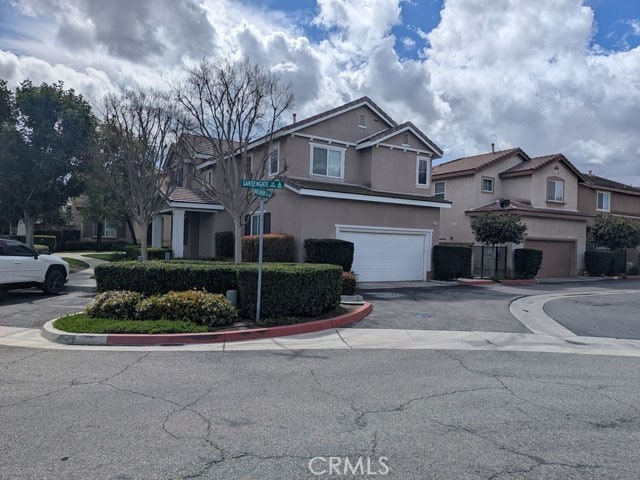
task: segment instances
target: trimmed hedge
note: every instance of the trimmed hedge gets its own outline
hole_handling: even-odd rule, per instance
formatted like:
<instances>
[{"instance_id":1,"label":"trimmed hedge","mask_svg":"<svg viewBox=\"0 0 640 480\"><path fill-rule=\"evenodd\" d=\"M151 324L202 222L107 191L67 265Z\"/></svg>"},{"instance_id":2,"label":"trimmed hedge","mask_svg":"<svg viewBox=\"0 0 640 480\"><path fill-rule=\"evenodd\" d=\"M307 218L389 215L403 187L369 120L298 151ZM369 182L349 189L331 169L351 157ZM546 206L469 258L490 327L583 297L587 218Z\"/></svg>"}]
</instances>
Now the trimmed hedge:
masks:
<instances>
[{"instance_id":1,"label":"trimmed hedge","mask_svg":"<svg viewBox=\"0 0 640 480\"><path fill-rule=\"evenodd\" d=\"M263 245L263 262L283 262L288 263L295 262L295 245L294 236L287 234L264 234ZM259 251L259 236L244 236L242 239L242 262L257 262Z\"/></svg>"},{"instance_id":2,"label":"trimmed hedge","mask_svg":"<svg viewBox=\"0 0 640 480\"><path fill-rule=\"evenodd\" d=\"M169 253L172 254L172 250L170 248L158 247L147 247L147 254L148 260L165 260L165 253ZM137 260L140 255L141 257L141 249L140 245L135 245L131 244L125 246L124 249L127 259L133 260Z\"/></svg>"},{"instance_id":3,"label":"trimmed hedge","mask_svg":"<svg viewBox=\"0 0 640 480\"><path fill-rule=\"evenodd\" d=\"M146 295L161 294L171 291L184 291L193 289L204 290L211 293L224 293L228 290L237 290L236 272L237 268L235 263L219 263L188 261L172 262L155 261L139 262L121 262L97 265L94 269L98 293L110 290L123 290L140 292Z\"/></svg>"},{"instance_id":4,"label":"trimmed hedge","mask_svg":"<svg viewBox=\"0 0 640 480\"><path fill-rule=\"evenodd\" d=\"M468 246L437 245L433 247L433 256L434 278L437 280L452 280L458 278L471 278L471 268L472 248Z\"/></svg>"},{"instance_id":5,"label":"trimmed hedge","mask_svg":"<svg viewBox=\"0 0 640 480\"><path fill-rule=\"evenodd\" d=\"M49 254L50 252L49 247L45 245L34 244L34 250L39 254Z\"/></svg>"},{"instance_id":6,"label":"trimmed hedge","mask_svg":"<svg viewBox=\"0 0 640 480\"><path fill-rule=\"evenodd\" d=\"M514 271L516 278L529 279L534 278L537 274L541 265L543 257L543 251L535 249L520 248L514 250Z\"/></svg>"},{"instance_id":7,"label":"trimmed hedge","mask_svg":"<svg viewBox=\"0 0 640 480\"><path fill-rule=\"evenodd\" d=\"M338 306L342 290L342 271L339 266L323 264L267 264L263 266L261 301L261 316L266 318L289 316L311 317ZM238 269L238 308L241 317L255 319L257 295L257 266L239 264Z\"/></svg>"},{"instance_id":8,"label":"trimmed hedge","mask_svg":"<svg viewBox=\"0 0 640 480\"><path fill-rule=\"evenodd\" d=\"M101 251L123 251L127 243L124 241L112 241L104 240L98 245L96 241L65 241L65 250L70 251L80 251L84 250L100 252Z\"/></svg>"},{"instance_id":9,"label":"trimmed hedge","mask_svg":"<svg viewBox=\"0 0 640 480\"><path fill-rule=\"evenodd\" d=\"M52 235L34 235L34 244L41 245L46 245L49 249L49 253L53 253L56 251L57 243L56 237ZM14 235L9 237L19 241L26 244L26 237L22 235Z\"/></svg>"},{"instance_id":10,"label":"trimmed hedge","mask_svg":"<svg viewBox=\"0 0 640 480\"><path fill-rule=\"evenodd\" d=\"M341 266L345 272L351 271L353 262L354 248L354 244L348 241L336 239L316 239L310 238L304 240L305 256L305 261L308 263L332 264Z\"/></svg>"},{"instance_id":11,"label":"trimmed hedge","mask_svg":"<svg viewBox=\"0 0 640 480\"><path fill-rule=\"evenodd\" d=\"M355 275L349 272L344 272L343 270L342 277L342 295L354 295L356 290L356 284L357 284Z\"/></svg>"},{"instance_id":12,"label":"trimmed hedge","mask_svg":"<svg viewBox=\"0 0 640 480\"><path fill-rule=\"evenodd\" d=\"M595 276L609 275L616 276L626 272L626 257L624 251L587 250L585 253L585 268L590 275Z\"/></svg>"},{"instance_id":13,"label":"trimmed hedge","mask_svg":"<svg viewBox=\"0 0 640 480\"><path fill-rule=\"evenodd\" d=\"M215 250L217 258L234 258L234 236L233 232L229 231L222 232L215 232Z\"/></svg>"}]
</instances>

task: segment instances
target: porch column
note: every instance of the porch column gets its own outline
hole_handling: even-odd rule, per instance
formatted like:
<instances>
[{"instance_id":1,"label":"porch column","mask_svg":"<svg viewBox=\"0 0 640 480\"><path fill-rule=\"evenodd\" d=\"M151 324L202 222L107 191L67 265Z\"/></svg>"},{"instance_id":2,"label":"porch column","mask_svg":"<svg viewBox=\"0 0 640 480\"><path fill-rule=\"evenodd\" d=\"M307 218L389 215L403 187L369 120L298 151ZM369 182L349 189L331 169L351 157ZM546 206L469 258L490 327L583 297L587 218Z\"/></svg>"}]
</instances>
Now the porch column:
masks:
<instances>
[{"instance_id":1,"label":"porch column","mask_svg":"<svg viewBox=\"0 0 640 480\"><path fill-rule=\"evenodd\" d=\"M152 222L152 238L151 247L161 247L162 241L162 215L158 214L154 218Z\"/></svg>"},{"instance_id":2,"label":"porch column","mask_svg":"<svg viewBox=\"0 0 640 480\"><path fill-rule=\"evenodd\" d=\"M172 249L174 258L182 258L184 255L184 230L185 210L181 209L173 209L172 212L173 217L172 220Z\"/></svg>"}]
</instances>

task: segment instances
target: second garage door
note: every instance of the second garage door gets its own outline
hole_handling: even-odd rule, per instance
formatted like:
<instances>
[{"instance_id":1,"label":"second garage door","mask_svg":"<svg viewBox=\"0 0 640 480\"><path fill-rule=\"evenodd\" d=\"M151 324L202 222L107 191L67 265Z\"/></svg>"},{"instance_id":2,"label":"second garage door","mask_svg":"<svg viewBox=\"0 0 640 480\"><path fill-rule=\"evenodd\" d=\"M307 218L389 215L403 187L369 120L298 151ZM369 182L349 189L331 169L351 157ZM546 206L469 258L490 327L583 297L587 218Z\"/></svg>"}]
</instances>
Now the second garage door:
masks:
<instances>
[{"instance_id":1,"label":"second garage door","mask_svg":"<svg viewBox=\"0 0 640 480\"><path fill-rule=\"evenodd\" d=\"M426 272L430 269L429 255L431 250L431 232L422 230L400 229L389 229L377 227L357 227L337 226L337 238L349 241L354 243L354 260L352 269L358 276L358 281L405 281L426 280Z\"/></svg>"},{"instance_id":2,"label":"second garage door","mask_svg":"<svg viewBox=\"0 0 640 480\"><path fill-rule=\"evenodd\" d=\"M575 241L532 240L531 240L525 240L525 248L529 248L541 250L543 254L542 264L537 276L543 278L550 278L569 277L573 276L573 268L575 264L576 254L576 245Z\"/></svg>"}]
</instances>

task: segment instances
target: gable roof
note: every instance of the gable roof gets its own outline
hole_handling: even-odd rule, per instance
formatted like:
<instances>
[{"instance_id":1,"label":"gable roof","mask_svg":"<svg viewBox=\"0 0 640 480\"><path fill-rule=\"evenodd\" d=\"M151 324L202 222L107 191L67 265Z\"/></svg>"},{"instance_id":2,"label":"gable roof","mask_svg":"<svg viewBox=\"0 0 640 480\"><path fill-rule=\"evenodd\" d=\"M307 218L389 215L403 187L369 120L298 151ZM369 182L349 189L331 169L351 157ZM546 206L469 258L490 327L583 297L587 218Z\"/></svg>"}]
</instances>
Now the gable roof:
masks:
<instances>
[{"instance_id":1,"label":"gable roof","mask_svg":"<svg viewBox=\"0 0 640 480\"><path fill-rule=\"evenodd\" d=\"M498 201L493 201L483 205L465 211L465 215L474 216L483 213L488 213L517 214L525 216L564 218L576 220L585 220L592 217L592 215L584 214L577 211L571 210L552 209L535 207L530 204L512 200L508 206L501 208Z\"/></svg>"},{"instance_id":2,"label":"gable roof","mask_svg":"<svg viewBox=\"0 0 640 480\"><path fill-rule=\"evenodd\" d=\"M609 190L634 195L640 195L640 187L636 187L611 180L588 173L590 174L582 174L585 181L581 184L589 188Z\"/></svg>"},{"instance_id":3,"label":"gable roof","mask_svg":"<svg viewBox=\"0 0 640 480\"><path fill-rule=\"evenodd\" d=\"M444 178L448 177L470 175L482 170L500 161L515 155L520 155L526 161L531 159L521 148L513 148L505 150L461 158L433 166L432 174L432 178Z\"/></svg>"},{"instance_id":4,"label":"gable roof","mask_svg":"<svg viewBox=\"0 0 640 480\"><path fill-rule=\"evenodd\" d=\"M549 164L558 161L563 163L577 176L580 181L584 180L583 176L567 158L562 154L558 153L549 155L532 158L522 163L516 165L500 173L500 178L507 178L511 177L531 175L536 171Z\"/></svg>"},{"instance_id":5,"label":"gable roof","mask_svg":"<svg viewBox=\"0 0 640 480\"><path fill-rule=\"evenodd\" d=\"M411 122L405 122L405 123L383 130L363 139L359 140L356 149L360 150L369 147L374 146L392 137L405 132L411 132L432 150L436 154L438 158L442 156L443 151L433 142L419 129Z\"/></svg>"}]
</instances>

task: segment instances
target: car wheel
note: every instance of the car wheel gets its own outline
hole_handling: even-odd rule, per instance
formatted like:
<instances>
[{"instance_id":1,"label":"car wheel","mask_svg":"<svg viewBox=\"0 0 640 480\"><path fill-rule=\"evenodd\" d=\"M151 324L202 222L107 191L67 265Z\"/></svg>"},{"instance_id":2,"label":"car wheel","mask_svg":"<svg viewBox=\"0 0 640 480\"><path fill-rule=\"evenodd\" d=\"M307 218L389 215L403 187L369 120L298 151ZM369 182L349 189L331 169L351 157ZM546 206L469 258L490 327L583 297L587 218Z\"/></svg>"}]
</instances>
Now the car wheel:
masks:
<instances>
[{"instance_id":1,"label":"car wheel","mask_svg":"<svg viewBox=\"0 0 640 480\"><path fill-rule=\"evenodd\" d=\"M65 280L63 273L59 270L55 269L56 270L50 270L47 274L43 285L43 289L44 293L49 294L57 294L61 292L64 286Z\"/></svg>"}]
</instances>

